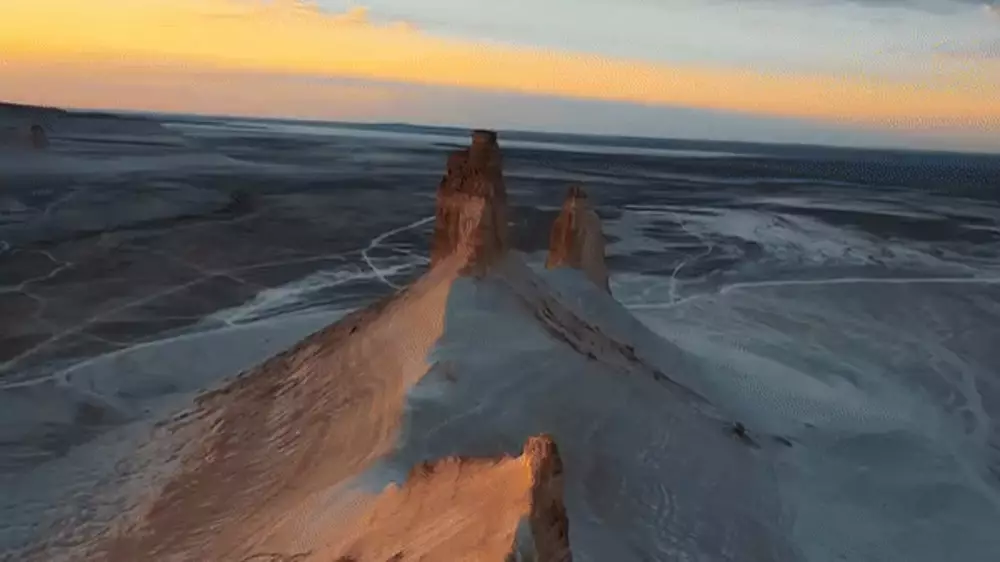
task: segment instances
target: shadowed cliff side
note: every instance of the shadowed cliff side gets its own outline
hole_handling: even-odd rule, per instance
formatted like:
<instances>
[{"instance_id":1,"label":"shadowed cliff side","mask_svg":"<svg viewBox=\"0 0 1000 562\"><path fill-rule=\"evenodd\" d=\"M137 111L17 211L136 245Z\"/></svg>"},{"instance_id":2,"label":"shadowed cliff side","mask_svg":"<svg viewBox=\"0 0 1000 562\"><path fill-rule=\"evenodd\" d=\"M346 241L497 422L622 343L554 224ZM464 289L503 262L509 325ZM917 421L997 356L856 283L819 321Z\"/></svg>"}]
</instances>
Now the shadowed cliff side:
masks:
<instances>
[{"instance_id":1,"label":"shadowed cliff side","mask_svg":"<svg viewBox=\"0 0 1000 562\"><path fill-rule=\"evenodd\" d=\"M562 461L554 441L547 434L529 438L520 457L479 458L449 457L416 465L403 486L391 485L377 497L364 514L354 519L339 545L317 552L317 559L358 562L383 562L387 560L471 560L487 562L507 562L515 560L538 562L571 562L567 517L563 499Z\"/></svg>"},{"instance_id":2,"label":"shadowed cliff side","mask_svg":"<svg viewBox=\"0 0 1000 562\"><path fill-rule=\"evenodd\" d=\"M574 186L569 189L560 214L553 225L550 238L550 246L546 267L550 269L568 267L579 269L599 287L610 293L607 267L605 263L605 243L600 220L595 211L590 207L586 193L578 186Z\"/></svg>"},{"instance_id":3,"label":"shadowed cliff side","mask_svg":"<svg viewBox=\"0 0 1000 562\"><path fill-rule=\"evenodd\" d=\"M431 247L431 263L433 268L448 256L458 254L469 261L464 273L481 274L508 250L506 194L502 173L502 160L495 132L478 130L473 133L471 148L453 153L448 161L446 174L437 190L436 221Z\"/></svg>"}]
</instances>

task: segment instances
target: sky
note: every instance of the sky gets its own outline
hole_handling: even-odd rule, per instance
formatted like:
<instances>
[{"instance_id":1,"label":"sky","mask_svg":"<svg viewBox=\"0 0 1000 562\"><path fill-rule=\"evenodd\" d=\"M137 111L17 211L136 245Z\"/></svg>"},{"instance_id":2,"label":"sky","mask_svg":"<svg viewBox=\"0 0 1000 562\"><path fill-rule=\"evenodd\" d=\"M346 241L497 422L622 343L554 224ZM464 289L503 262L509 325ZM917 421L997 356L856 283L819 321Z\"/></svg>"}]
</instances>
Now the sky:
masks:
<instances>
[{"instance_id":1,"label":"sky","mask_svg":"<svg viewBox=\"0 0 1000 562\"><path fill-rule=\"evenodd\" d=\"M448 125L691 138L951 149L1000 152L1000 0L365 0L4 0L0 25L0 100L70 107Z\"/></svg>"}]
</instances>

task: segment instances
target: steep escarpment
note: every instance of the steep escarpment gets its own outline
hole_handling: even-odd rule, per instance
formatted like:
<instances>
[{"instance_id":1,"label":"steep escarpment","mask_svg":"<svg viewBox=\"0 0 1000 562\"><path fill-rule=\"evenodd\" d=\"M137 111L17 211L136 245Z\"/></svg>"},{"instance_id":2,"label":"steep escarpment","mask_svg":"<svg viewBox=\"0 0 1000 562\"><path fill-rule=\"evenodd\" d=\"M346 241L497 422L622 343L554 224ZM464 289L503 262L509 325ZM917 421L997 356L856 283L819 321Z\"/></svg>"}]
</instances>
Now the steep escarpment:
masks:
<instances>
[{"instance_id":1,"label":"steep escarpment","mask_svg":"<svg viewBox=\"0 0 1000 562\"><path fill-rule=\"evenodd\" d=\"M549 434L529 439L525 446L523 456L530 468L532 477L530 522L531 538L534 548L534 558L526 558L544 562L572 562L569 535L569 522L564 501L564 474L563 461L555 442Z\"/></svg>"},{"instance_id":2,"label":"steep escarpment","mask_svg":"<svg viewBox=\"0 0 1000 562\"><path fill-rule=\"evenodd\" d=\"M569 527L563 496L562 462L556 445L549 435L530 437L519 457L480 458L450 457L417 465L402 486L390 485L352 522L337 544L324 549L316 558L357 562L383 562L387 560L467 560L503 562L514 559L542 562L570 562Z\"/></svg>"},{"instance_id":3,"label":"steep escarpment","mask_svg":"<svg viewBox=\"0 0 1000 562\"><path fill-rule=\"evenodd\" d=\"M606 311L629 315L608 293L600 226L581 189L572 189L553 232L552 271L537 271L508 248L506 195L496 134L477 130L470 147L451 156L438 192L431 269L409 287L332 325L195 401L194 408L164 423L137 455L136 472L163 471L154 478L137 478L118 488L141 488L143 494L95 536L54 537L32 560L322 561L453 560L571 562L570 525L573 519L573 549L579 559L631 561L667 559L793 561L781 538L787 536L764 471L755 465L754 451L732 438L706 402L666 375L679 362L654 353L659 346L634 347L638 329Z\"/></svg>"},{"instance_id":4,"label":"steep escarpment","mask_svg":"<svg viewBox=\"0 0 1000 562\"><path fill-rule=\"evenodd\" d=\"M394 298L351 315L219 389L198 399L194 410L156 437L181 443L180 467L163 482L162 489L131 516L138 523L122 530L84 559L122 561L147 559L182 560L240 560L270 543L276 533L286 536L281 525L291 514L310 509L311 498L366 470L379 457L389 451L398 432L407 390L427 371L427 355L442 332L447 291L457 269L442 267Z\"/></svg>"},{"instance_id":5,"label":"steep escarpment","mask_svg":"<svg viewBox=\"0 0 1000 562\"><path fill-rule=\"evenodd\" d=\"M391 449L401 423L407 391L428 371L427 357L442 333L450 286L463 273L480 270L505 252L505 201L495 134L476 132L471 147L453 156L440 190L435 263L431 270L404 291L351 315L220 388L199 398L195 409L160 437L184 443L180 470L169 478L157 496L140 506L132 518L138 520L88 554L93 560L136 560L151 555L159 559L208 560L238 560L264 547L276 547L297 539L284 523L294 513L311 512L315 497L363 472Z\"/></svg>"},{"instance_id":6,"label":"steep escarpment","mask_svg":"<svg viewBox=\"0 0 1000 562\"><path fill-rule=\"evenodd\" d=\"M136 116L129 116L107 113L63 110L55 108L0 102L0 148L44 149L48 147L50 138L63 139L116 140L141 138L146 142L160 142L168 144L176 144L182 142L179 137L154 120Z\"/></svg>"},{"instance_id":7,"label":"steep escarpment","mask_svg":"<svg viewBox=\"0 0 1000 562\"><path fill-rule=\"evenodd\" d=\"M431 247L432 267L450 256L457 255L468 262L467 272L479 274L505 254L508 248L507 223L507 198L502 172L502 159L495 132L475 130L470 148L453 153L447 162L447 172L437 189L436 221Z\"/></svg>"},{"instance_id":8,"label":"steep escarpment","mask_svg":"<svg viewBox=\"0 0 1000 562\"><path fill-rule=\"evenodd\" d=\"M549 254L546 263L547 268L571 267L583 271L585 275L599 287L610 293L608 273L605 261L605 243L600 220L596 212L590 207L587 195L581 187L573 186L569 190L563 204L562 209L551 230Z\"/></svg>"}]
</instances>

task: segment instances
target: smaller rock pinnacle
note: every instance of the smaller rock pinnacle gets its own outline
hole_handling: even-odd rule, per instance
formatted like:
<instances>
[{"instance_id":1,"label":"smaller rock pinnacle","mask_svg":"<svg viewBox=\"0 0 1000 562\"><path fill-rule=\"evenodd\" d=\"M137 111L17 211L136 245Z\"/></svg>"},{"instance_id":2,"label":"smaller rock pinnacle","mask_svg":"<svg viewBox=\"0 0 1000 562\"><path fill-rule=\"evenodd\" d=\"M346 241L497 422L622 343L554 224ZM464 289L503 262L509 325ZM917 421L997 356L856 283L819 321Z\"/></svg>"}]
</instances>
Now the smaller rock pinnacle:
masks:
<instances>
[{"instance_id":1,"label":"smaller rock pinnacle","mask_svg":"<svg viewBox=\"0 0 1000 562\"><path fill-rule=\"evenodd\" d=\"M605 245L600 220L596 213L589 205L586 193L580 186L572 186L568 192L561 211L552 228L550 239L550 246L546 267L550 269L568 267L579 269L600 288L610 293L607 270L605 262Z\"/></svg>"}]
</instances>

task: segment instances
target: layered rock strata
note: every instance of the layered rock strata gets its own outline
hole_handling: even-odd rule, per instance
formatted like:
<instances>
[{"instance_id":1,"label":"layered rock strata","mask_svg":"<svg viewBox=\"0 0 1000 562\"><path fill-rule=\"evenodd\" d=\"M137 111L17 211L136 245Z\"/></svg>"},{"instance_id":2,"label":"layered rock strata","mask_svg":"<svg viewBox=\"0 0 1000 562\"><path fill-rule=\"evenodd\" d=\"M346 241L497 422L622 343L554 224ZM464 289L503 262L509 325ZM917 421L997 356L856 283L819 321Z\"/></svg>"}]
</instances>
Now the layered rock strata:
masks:
<instances>
[{"instance_id":1,"label":"layered rock strata","mask_svg":"<svg viewBox=\"0 0 1000 562\"><path fill-rule=\"evenodd\" d=\"M457 255L468 261L466 273L482 273L508 250L507 221L507 198L502 172L502 159L495 132L478 130L474 131L470 148L452 153L447 164L447 171L438 188L436 200L436 220L431 249L432 267L449 256Z\"/></svg>"},{"instance_id":2,"label":"layered rock strata","mask_svg":"<svg viewBox=\"0 0 1000 562\"><path fill-rule=\"evenodd\" d=\"M490 459L450 457L415 466L403 486L390 485L355 522L339 550L326 553L318 558L356 562L383 562L387 560L472 560L487 562L508 562L512 560L529 560L535 562L572 562L569 544L569 526L563 499L562 461L555 443L548 435L529 438L520 456Z\"/></svg>"},{"instance_id":3,"label":"layered rock strata","mask_svg":"<svg viewBox=\"0 0 1000 562\"><path fill-rule=\"evenodd\" d=\"M551 230L549 254L546 263L547 268L571 267L583 271L585 275L599 287L610 293L608 273L605 261L605 243L600 220L597 214L590 206L587 195L581 187L573 186L569 190L563 204L562 209Z\"/></svg>"}]
</instances>

